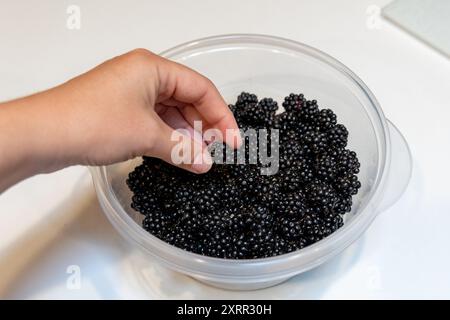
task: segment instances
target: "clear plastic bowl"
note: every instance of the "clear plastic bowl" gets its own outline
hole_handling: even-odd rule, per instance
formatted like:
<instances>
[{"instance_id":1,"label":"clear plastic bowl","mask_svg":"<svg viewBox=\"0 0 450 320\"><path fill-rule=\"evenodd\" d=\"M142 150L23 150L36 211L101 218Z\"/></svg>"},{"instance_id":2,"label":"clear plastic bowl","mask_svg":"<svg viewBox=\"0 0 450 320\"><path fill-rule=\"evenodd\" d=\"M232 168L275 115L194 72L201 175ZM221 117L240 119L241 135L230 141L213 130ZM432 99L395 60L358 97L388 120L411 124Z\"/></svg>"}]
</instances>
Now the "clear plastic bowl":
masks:
<instances>
[{"instance_id":1,"label":"clear plastic bowl","mask_svg":"<svg viewBox=\"0 0 450 320\"><path fill-rule=\"evenodd\" d=\"M170 245L151 235L141 227L142 215L130 208L131 194L125 182L127 175L141 161L137 159L110 166L91 168L94 183L100 203L109 220L130 245L152 258L149 263L159 262L172 269L191 276L203 282L222 288L248 290L271 286L317 266L336 255L350 245L366 230L378 213L393 203L402 194L408 183L411 172L411 156L406 142L396 128L387 121L373 94L357 76L341 63L324 53L301 43L274 37L259 35L223 35L193 41L165 51L161 55L193 68L211 79L228 102L233 102L241 91L256 93L260 97L273 97L279 101L290 92L303 92L307 98L318 100L320 106L332 108L338 116L338 120L349 129L349 147L357 152L361 165L359 177L362 184L360 191L354 198L353 210L345 216L344 226L326 238L301 250L275 257L249 260L230 260L208 257L188 252Z\"/></svg>"}]
</instances>

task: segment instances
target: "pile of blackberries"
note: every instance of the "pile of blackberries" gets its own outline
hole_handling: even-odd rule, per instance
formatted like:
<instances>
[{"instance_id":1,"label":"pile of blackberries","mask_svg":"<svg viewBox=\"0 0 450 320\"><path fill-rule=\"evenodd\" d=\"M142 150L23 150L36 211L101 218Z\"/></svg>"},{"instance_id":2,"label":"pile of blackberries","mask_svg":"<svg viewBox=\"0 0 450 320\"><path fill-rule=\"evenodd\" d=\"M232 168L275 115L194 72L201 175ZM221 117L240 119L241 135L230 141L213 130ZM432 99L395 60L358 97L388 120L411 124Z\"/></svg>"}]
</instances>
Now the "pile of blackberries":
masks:
<instances>
[{"instance_id":1,"label":"pile of blackberries","mask_svg":"<svg viewBox=\"0 0 450 320\"><path fill-rule=\"evenodd\" d=\"M284 112L276 114L278 107L277 102L269 98L258 100L256 95L243 92L230 107L241 129L262 128L279 129L279 172L273 175L260 175L260 164L215 164L207 174L197 175L175 167L155 158L143 157L143 163L130 173L127 183L133 194L131 207L144 215L143 228L160 239L185 250L208 256L235 259L249 259L275 256L298 250L318 241L334 232L343 225L343 215L351 210L352 196L356 194L361 185L357 177L360 165L355 152L346 149L349 131L342 124L338 124L336 116L332 110L319 108L316 100L306 100L302 94L290 94L283 101Z\"/></svg>"}]
</instances>

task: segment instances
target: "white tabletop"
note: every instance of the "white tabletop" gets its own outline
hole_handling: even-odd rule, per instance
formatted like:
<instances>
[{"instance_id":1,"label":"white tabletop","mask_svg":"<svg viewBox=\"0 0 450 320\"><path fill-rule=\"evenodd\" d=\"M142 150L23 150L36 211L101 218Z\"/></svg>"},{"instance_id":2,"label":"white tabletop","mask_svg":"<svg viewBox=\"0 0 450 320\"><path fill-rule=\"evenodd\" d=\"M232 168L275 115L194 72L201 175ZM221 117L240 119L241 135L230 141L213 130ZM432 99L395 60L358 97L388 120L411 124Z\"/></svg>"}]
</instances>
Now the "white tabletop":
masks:
<instances>
[{"instance_id":1,"label":"white tabletop","mask_svg":"<svg viewBox=\"0 0 450 320\"><path fill-rule=\"evenodd\" d=\"M183 42L206 36L229 33L259 33L280 36L305 43L327 52L345 64L363 79L378 99L386 115L403 133L410 145L414 163L412 179L402 198L391 208L379 215L363 237L338 257L320 267L273 288L251 292L238 293L211 288L158 266L147 269L145 281L135 275L136 257L121 245L120 239L98 207L86 168L77 167L69 168L50 175L33 177L15 186L0 196L0 296L18 298L319 298L450 298L450 174L448 169L450 161L450 60L376 16L377 10L390 0L302 1L291 0L213 1L98 1L78 0L69 2L81 8L81 30L71 30L66 27L68 1L42 0L39 4L23 1L0 1L0 100L6 100L50 87L82 72L110 57L136 47L144 47L157 52ZM72 276L80 271L80 286L74 285Z\"/></svg>"}]
</instances>

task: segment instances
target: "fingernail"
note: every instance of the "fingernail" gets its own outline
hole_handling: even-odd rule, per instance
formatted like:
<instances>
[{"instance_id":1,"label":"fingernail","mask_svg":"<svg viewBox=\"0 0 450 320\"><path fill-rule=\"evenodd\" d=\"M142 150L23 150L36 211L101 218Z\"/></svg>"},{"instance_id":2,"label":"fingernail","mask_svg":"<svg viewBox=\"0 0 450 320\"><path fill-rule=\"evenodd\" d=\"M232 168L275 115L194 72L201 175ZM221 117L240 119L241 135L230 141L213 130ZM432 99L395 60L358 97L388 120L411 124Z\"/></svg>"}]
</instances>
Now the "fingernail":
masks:
<instances>
[{"instance_id":1,"label":"fingernail","mask_svg":"<svg viewBox=\"0 0 450 320\"><path fill-rule=\"evenodd\" d=\"M204 149L204 151L199 153L195 156L193 164L192 163L192 168L195 172L200 173L204 173L208 171L211 168L212 164L212 158L207 149Z\"/></svg>"}]
</instances>

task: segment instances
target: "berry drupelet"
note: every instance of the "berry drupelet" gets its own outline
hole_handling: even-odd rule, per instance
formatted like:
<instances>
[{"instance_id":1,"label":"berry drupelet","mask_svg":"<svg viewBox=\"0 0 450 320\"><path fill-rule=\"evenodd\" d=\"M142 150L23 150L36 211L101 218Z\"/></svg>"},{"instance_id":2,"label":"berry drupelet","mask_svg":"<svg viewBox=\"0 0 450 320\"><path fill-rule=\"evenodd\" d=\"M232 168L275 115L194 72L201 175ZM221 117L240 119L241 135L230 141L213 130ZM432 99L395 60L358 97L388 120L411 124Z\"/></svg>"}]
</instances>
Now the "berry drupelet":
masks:
<instances>
[{"instance_id":1,"label":"berry drupelet","mask_svg":"<svg viewBox=\"0 0 450 320\"><path fill-rule=\"evenodd\" d=\"M245 155L245 164L231 164L215 163L207 174L196 175L150 157L143 157L143 163L130 173L126 182L133 195L131 207L144 215L142 225L144 229L167 243L198 254L229 259L249 259L275 256L299 250L324 238L344 225L343 215L351 211L352 199L361 186L357 176L360 166L356 153L346 148L349 134L344 125L338 123L336 115L331 109L320 109L316 100L306 100L303 94L291 94L285 98L282 104L284 111L276 114L279 110L277 102L270 98L259 99L254 93L242 92L238 97L236 103L229 106L241 129L279 129L279 171L275 175L265 176L260 174L260 161L250 162L250 154L257 152L259 147L246 145L234 153L234 159L238 159L239 151ZM227 146L219 144L210 149L212 153L222 150L224 156Z\"/></svg>"}]
</instances>

